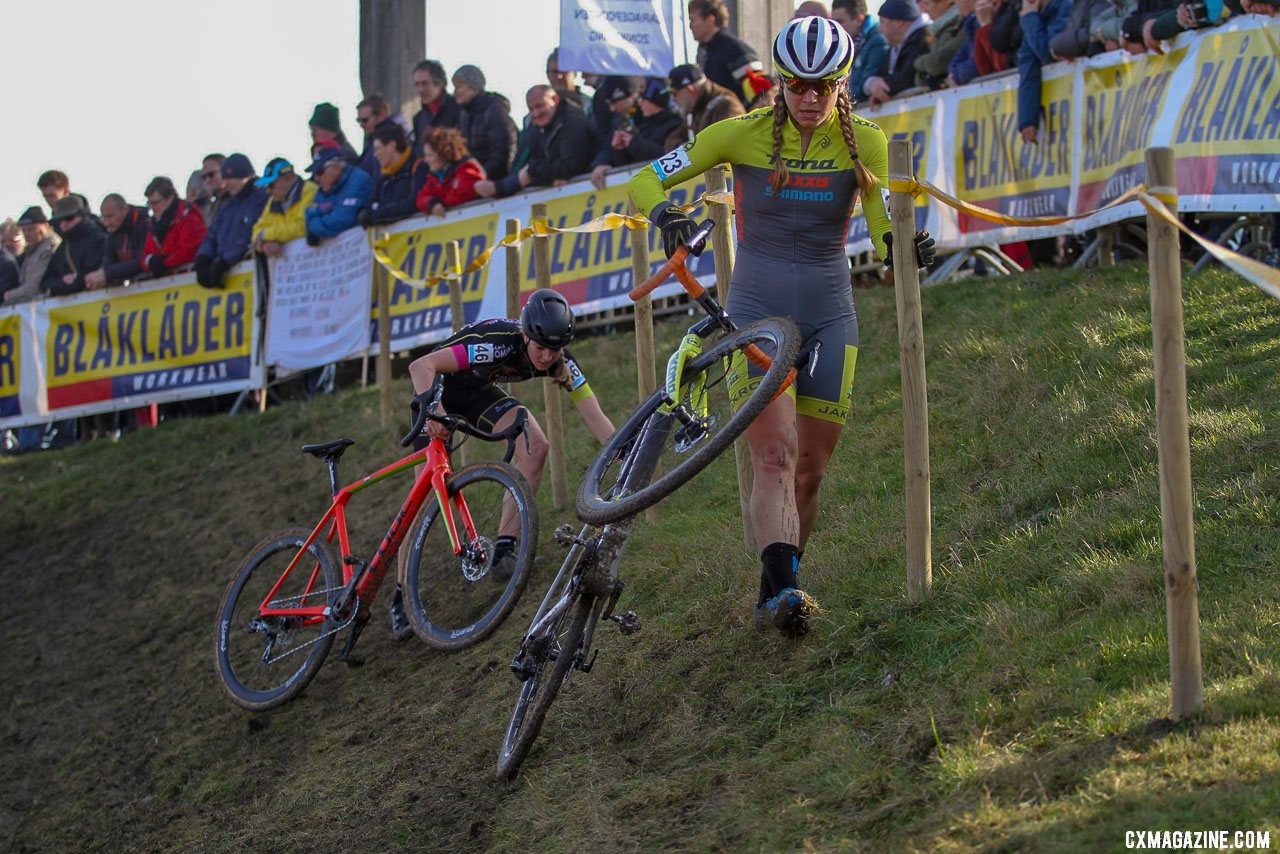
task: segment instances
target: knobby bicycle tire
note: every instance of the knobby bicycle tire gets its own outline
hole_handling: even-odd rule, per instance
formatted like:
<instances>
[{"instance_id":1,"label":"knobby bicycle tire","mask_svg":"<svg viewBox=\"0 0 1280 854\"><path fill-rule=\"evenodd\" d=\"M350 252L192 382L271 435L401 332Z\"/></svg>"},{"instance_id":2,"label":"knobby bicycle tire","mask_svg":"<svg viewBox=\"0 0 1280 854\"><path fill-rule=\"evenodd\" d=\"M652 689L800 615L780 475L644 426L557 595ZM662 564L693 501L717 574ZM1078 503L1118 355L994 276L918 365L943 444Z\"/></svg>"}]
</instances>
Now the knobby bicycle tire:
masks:
<instances>
[{"instance_id":1,"label":"knobby bicycle tire","mask_svg":"<svg viewBox=\"0 0 1280 854\"><path fill-rule=\"evenodd\" d=\"M537 737L550 707L567 678L577 655L589 620L594 616L598 618L598 608L604 603L589 595L579 595L567 612L547 631L554 637L565 620L569 621L568 629L560 637L558 656L553 660L540 662L537 672L523 682L504 739L497 766L497 775L500 780L513 778Z\"/></svg>"},{"instance_id":2,"label":"knobby bicycle tire","mask_svg":"<svg viewBox=\"0 0 1280 854\"><path fill-rule=\"evenodd\" d=\"M224 690L235 704L250 711L262 711L282 704L298 695L320 669L334 641L332 618L308 627L287 625L283 619L272 626L284 642L281 648L268 646L267 633L249 624L257 615L258 605L276 583L296 552L310 536L310 530L293 527L268 536L248 553L222 598L215 627L214 648L217 673ZM308 549L321 570L317 581L328 604L341 584L340 564L332 545L323 539L316 539ZM277 594L277 601L290 597L301 599L302 586L311 574L313 568L305 562L296 568L289 581ZM317 639L302 641L295 646L296 653L289 653L289 644L295 632L315 633ZM261 657L268 650L275 662L262 662ZM249 682L266 681L270 687L254 687ZM251 582L256 582L255 590L242 600ZM284 665L269 672L272 663Z\"/></svg>"},{"instance_id":3,"label":"knobby bicycle tire","mask_svg":"<svg viewBox=\"0 0 1280 854\"><path fill-rule=\"evenodd\" d=\"M686 365L683 376L689 378L719 371L725 360L754 342L772 354L772 364L753 391L715 432L698 442L695 450L681 455L676 463L651 479L644 473L645 485L629 484L631 491L619 489L617 483L609 482L609 471L646 438L646 433L661 430L663 445L678 436L680 431L670 429L670 419L658 412L665 399L665 391L661 388L640 405L622 426L618 428L587 469L580 484L575 503L578 516L588 524L601 525L614 522L636 514L661 500L694 477L741 435L781 389L799 354L800 334L794 323L786 318L775 317L763 320L737 330L715 342ZM727 389L720 389L718 393L727 401ZM664 447L661 451L664 460L669 450Z\"/></svg>"},{"instance_id":4,"label":"knobby bicycle tire","mask_svg":"<svg viewBox=\"0 0 1280 854\"><path fill-rule=\"evenodd\" d=\"M467 648L492 634L510 613L524 592L536 552L539 529L538 508L525 478L510 464L495 461L478 463L456 471L446 483L451 496L461 494L474 521L482 549L490 549L497 536L502 501L509 499L515 505L520 524L514 571L506 582L495 582L485 564L455 556L441 516L439 499L433 495L424 507L416 527L406 569L405 600L407 614L416 634L431 647L445 651ZM465 536L461 519L455 514L459 536Z\"/></svg>"}]
</instances>

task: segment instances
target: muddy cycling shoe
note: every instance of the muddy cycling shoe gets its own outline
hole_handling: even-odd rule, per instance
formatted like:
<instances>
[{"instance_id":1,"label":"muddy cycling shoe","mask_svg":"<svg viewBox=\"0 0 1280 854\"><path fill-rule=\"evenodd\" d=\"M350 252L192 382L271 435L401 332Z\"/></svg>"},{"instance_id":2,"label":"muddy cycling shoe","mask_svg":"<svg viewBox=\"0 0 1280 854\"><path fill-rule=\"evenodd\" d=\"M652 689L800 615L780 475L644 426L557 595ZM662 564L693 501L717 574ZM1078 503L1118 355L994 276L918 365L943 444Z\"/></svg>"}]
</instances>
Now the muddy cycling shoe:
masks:
<instances>
[{"instance_id":1,"label":"muddy cycling shoe","mask_svg":"<svg viewBox=\"0 0 1280 854\"><path fill-rule=\"evenodd\" d=\"M513 551L498 555L490 571L490 576L495 583L505 583L509 581L513 575L517 564L517 554Z\"/></svg>"},{"instance_id":2,"label":"muddy cycling shoe","mask_svg":"<svg viewBox=\"0 0 1280 854\"><path fill-rule=\"evenodd\" d=\"M397 591L392 599L389 610L392 638L398 641L408 638L412 633L412 628L404 608L402 592Z\"/></svg>"},{"instance_id":3,"label":"muddy cycling shoe","mask_svg":"<svg viewBox=\"0 0 1280 854\"><path fill-rule=\"evenodd\" d=\"M504 584L510 580L514 573L517 561L517 540L513 537L504 535L498 537L495 544L495 553L494 562L490 570L489 574L494 582Z\"/></svg>"},{"instance_id":4,"label":"muddy cycling shoe","mask_svg":"<svg viewBox=\"0 0 1280 854\"><path fill-rule=\"evenodd\" d=\"M756 606L754 617L755 628L761 632L775 627L785 636L791 638L800 638L809 631L809 620L818 610L817 601L803 591L788 587L775 596Z\"/></svg>"}]
</instances>

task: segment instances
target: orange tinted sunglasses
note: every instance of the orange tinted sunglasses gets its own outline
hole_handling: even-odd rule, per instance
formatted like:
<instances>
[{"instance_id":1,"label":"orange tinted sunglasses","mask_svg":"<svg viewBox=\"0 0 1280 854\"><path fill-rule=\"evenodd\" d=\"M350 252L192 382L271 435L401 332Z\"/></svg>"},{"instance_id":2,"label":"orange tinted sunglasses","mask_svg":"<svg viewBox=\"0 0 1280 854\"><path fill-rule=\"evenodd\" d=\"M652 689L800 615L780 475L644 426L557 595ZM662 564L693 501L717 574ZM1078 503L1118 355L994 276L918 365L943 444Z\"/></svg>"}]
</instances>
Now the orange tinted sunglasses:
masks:
<instances>
[{"instance_id":1,"label":"orange tinted sunglasses","mask_svg":"<svg viewBox=\"0 0 1280 854\"><path fill-rule=\"evenodd\" d=\"M820 98L828 96L842 86L846 78L842 76L836 79L818 80L812 80L789 77L782 77L783 84L791 93L802 97L810 90L814 91Z\"/></svg>"}]
</instances>

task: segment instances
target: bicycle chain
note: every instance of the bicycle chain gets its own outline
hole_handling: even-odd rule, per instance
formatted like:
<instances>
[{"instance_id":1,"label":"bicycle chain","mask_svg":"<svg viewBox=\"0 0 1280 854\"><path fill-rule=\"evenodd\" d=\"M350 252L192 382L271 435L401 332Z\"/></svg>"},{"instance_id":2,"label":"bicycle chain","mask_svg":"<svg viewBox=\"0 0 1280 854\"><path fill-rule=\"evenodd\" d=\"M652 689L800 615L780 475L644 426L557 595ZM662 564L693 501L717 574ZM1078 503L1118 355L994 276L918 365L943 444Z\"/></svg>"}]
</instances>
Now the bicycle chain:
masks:
<instances>
[{"instance_id":1,"label":"bicycle chain","mask_svg":"<svg viewBox=\"0 0 1280 854\"><path fill-rule=\"evenodd\" d=\"M326 638L339 632L351 625L358 611L359 601L357 597L351 602L350 615L346 620L329 631L322 633L312 640L294 647L279 655L263 663L267 665L276 663L292 655L318 643ZM282 607L292 604L300 604L301 600L319 595L343 590L343 587L311 591L297 596L274 600L268 604L272 607Z\"/></svg>"}]
</instances>

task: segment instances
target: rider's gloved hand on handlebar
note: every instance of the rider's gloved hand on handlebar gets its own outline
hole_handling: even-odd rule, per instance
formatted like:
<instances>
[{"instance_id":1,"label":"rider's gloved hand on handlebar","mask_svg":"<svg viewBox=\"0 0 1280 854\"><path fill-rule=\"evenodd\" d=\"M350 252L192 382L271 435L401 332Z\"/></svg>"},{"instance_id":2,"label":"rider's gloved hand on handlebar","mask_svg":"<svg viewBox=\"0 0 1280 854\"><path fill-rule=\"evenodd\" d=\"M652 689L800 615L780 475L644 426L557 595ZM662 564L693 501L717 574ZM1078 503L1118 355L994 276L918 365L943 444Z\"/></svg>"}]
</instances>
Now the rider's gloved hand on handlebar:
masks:
<instances>
[{"instance_id":1,"label":"rider's gloved hand on handlebar","mask_svg":"<svg viewBox=\"0 0 1280 854\"><path fill-rule=\"evenodd\" d=\"M936 259L935 241L927 230L921 230L916 233L914 240L914 248L916 256L916 268L924 268L932 265ZM887 253L885 260L886 266L892 268L894 264L892 248L893 237L892 232L887 232L884 237Z\"/></svg>"},{"instance_id":2,"label":"rider's gloved hand on handlebar","mask_svg":"<svg viewBox=\"0 0 1280 854\"><path fill-rule=\"evenodd\" d=\"M688 240L697 231L697 224L686 214L677 207L673 205L665 208L656 216L655 223L661 231L664 252L667 258L671 257L679 246L686 245ZM690 249L691 254L697 256L701 254L702 246L695 251Z\"/></svg>"}]
</instances>

